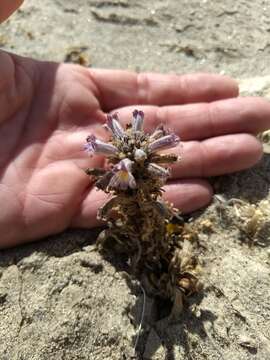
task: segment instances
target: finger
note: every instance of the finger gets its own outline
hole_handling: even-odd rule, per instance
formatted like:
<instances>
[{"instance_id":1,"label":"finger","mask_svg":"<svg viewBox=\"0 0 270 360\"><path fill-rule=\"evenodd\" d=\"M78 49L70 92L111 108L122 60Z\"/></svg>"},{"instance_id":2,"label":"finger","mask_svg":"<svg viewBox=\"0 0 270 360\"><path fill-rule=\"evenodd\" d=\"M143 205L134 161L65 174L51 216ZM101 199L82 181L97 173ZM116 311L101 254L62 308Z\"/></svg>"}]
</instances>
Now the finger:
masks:
<instances>
[{"instance_id":1,"label":"finger","mask_svg":"<svg viewBox=\"0 0 270 360\"><path fill-rule=\"evenodd\" d=\"M14 1L6 0L1 0L0 9L0 23L6 19L22 4L23 0L12 0Z\"/></svg>"},{"instance_id":2,"label":"finger","mask_svg":"<svg viewBox=\"0 0 270 360\"><path fill-rule=\"evenodd\" d=\"M169 183L164 187L165 191L164 199L165 199L173 203L175 207L179 208L182 213L189 213L207 205L211 201L212 195L212 189L207 181L199 179L191 179L187 180L182 180ZM103 223L96 218L98 209L105 204L109 197L104 193L93 188L90 192L82 204L81 208L72 222L72 227L86 227L86 228L98 226Z\"/></svg>"},{"instance_id":3,"label":"finger","mask_svg":"<svg viewBox=\"0 0 270 360\"><path fill-rule=\"evenodd\" d=\"M103 110L110 111L119 107L137 104L168 105L201 102L207 102L219 99L234 97L238 96L238 86L235 80L228 77L214 74L165 75L163 74L145 73L137 74L132 72L117 70L111 70L89 69L91 79L95 84L99 92L99 97Z\"/></svg>"},{"instance_id":4,"label":"finger","mask_svg":"<svg viewBox=\"0 0 270 360\"><path fill-rule=\"evenodd\" d=\"M189 213L196 210L208 205L211 201L213 195L213 191L208 181L200 179L186 179L184 180L178 180L174 182L170 182L164 187L165 191L164 198L170 202L183 213Z\"/></svg>"},{"instance_id":5,"label":"finger","mask_svg":"<svg viewBox=\"0 0 270 360\"><path fill-rule=\"evenodd\" d=\"M102 225L104 223L97 219L97 213L98 209L102 207L110 197L102 191L95 189L97 188L92 188L86 196L79 210L72 220L71 225L73 227L81 227L90 228Z\"/></svg>"},{"instance_id":6,"label":"finger","mask_svg":"<svg viewBox=\"0 0 270 360\"><path fill-rule=\"evenodd\" d=\"M262 98L249 97L221 100L209 103L201 103L176 106L167 106L163 107L151 106L140 106L140 110L144 111L145 115L145 121L144 128L146 132L152 132L158 125L163 124L166 128L171 129L180 136L181 140L198 140L216 136L234 133L247 133L256 134L270 128L270 102ZM124 123L130 123L134 107L126 107L118 110L119 119Z\"/></svg>"},{"instance_id":7,"label":"finger","mask_svg":"<svg viewBox=\"0 0 270 360\"><path fill-rule=\"evenodd\" d=\"M180 155L182 159L172 167L172 178L180 178L203 177L215 176L238 171L249 168L258 162L262 156L262 145L254 136L247 134L233 134L208 139L201 142L194 141L186 142L170 151Z\"/></svg>"}]
</instances>

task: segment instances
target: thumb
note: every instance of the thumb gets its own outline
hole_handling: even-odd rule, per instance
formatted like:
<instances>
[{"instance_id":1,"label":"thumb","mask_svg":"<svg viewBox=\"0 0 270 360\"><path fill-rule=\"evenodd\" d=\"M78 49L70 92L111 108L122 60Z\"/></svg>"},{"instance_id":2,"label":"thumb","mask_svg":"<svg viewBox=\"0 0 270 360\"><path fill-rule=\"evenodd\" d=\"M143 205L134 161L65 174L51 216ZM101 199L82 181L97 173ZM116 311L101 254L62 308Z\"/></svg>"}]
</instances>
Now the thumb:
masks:
<instances>
[{"instance_id":1,"label":"thumb","mask_svg":"<svg viewBox=\"0 0 270 360\"><path fill-rule=\"evenodd\" d=\"M1 0L0 3L0 23L7 19L23 2L23 0Z\"/></svg>"}]
</instances>

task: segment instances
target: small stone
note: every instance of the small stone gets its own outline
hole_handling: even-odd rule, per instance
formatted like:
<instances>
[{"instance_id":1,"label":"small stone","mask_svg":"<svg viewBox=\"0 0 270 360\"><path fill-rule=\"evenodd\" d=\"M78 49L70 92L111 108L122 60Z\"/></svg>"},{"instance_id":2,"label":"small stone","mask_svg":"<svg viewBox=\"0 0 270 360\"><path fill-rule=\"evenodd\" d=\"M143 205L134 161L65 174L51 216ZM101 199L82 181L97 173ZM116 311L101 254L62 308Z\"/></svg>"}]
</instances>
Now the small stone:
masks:
<instances>
[{"instance_id":1,"label":"small stone","mask_svg":"<svg viewBox=\"0 0 270 360\"><path fill-rule=\"evenodd\" d=\"M68 49L65 56L64 62L69 63L73 63L78 64L82 66L89 67L91 64L90 58L88 55L87 51L88 47L86 46L76 46Z\"/></svg>"},{"instance_id":2,"label":"small stone","mask_svg":"<svg viewBox=\"0 0 270 360\"><path fill-rule=\"evenodd\" d=\"M257 346L258 347L255 341L250 337L246 335L240 335L238 342L238 344L244 348L249 349L247 350L252 351L257 350Z\"/></svg>"}]
</instances>

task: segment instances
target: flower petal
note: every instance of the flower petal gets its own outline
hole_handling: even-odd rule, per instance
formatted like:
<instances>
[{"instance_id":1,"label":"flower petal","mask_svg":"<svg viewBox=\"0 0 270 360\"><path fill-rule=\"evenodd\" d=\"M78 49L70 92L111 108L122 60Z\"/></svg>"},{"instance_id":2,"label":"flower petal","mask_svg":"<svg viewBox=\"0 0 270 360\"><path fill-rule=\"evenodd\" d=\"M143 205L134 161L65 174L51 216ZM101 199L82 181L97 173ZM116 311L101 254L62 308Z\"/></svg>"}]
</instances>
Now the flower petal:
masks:
<instances>
[{"instance_id":1,"label":"flower petal","mask_svg":"<svg viewBox=\"0 0 270 360\"><path fill-rule=\"evenodd\" d=\"M114 166L114 170L121 171L119 170L123 171L126 171L131 173L132 171L132 167L134 163L134 162L127 158L123 158L125 159L122 159L119 163Z\"/></svg>"},{"instance_id":2,"label":"flower petal","mask_svg":"<svg viewBox=\"0 0 270 360\"><path fill-rule=\"evenodd\" d=\"M143 111L135 110L133 112L132 128L134 132L141 131L142 131L143 127L144 113Z\"/></svg>"},{"instance_id":3,"label":"flower petal","mask_svg":"<svg viewBox=\"0 0 270 360\"><path fill-rule=\"evenodd\" d=\"M162 137L156 140L149 144L148 149L150 153L157 151L158 151L161 149L169 148L174 147L179 144L180 140L180 138L175 134L171 134Z\"/></svg>"},{"instance_id":4,"label":"flower petal","mask_svg":"<svg viewBox=\"0 0 270 360\"><path fill-rule=\"evenodd\" d=\"M86 152L90 154L94 153L95 151L93 147L91 142L88 142L84 144L84 147L83 147Z\"/></svg>"},{"instance_id":5,"label":"flower petal","mask_svg":"<svg viewBox=\"0 0 270 360\"><path fill-rule=\"evenodd\" d=\"M134 176L128 171L123 170L119 170L114 174L109 183L109 188L123 190L127 190L128 188L135 189L136 187L136 182Z\"/></svg>"},{"instance_id":6,"label":"flower petal","mask_svg":"<svg viewBox=\"0 0 270 360\"><path fill-rule=\"evenodd\" d=\"M87 137L87 142L84 146L85 151L86 151L91 154L91 153L95 153L112 156L118 154L119 151L118 150L114 145L107 143L97 139L94 135L91 135Z\"/></svg>"},{"instance_id":7,"label":"flower petal","mask_svg":"<svg viewBox=\"0 0 270 360\"><path fill-rule=\"evenodd\" d=\"M115 113L112 115L108 114L107 117L107 125L110 130L115 138L122 139L125 137L125 133L124 130L120 124L119 121L117 113Z\"/></svg>"}]
</instances>

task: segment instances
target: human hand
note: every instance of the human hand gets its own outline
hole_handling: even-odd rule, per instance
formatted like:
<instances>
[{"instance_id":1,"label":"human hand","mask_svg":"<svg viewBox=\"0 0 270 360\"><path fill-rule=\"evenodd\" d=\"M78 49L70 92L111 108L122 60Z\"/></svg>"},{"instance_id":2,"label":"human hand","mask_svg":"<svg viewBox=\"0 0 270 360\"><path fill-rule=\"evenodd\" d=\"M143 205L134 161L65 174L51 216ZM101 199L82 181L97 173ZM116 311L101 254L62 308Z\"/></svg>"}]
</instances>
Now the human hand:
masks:
<instances>
[{"instance_id":1,"label":"human hand","mask_svg":"<svg viewBox=\"0 0 270 360\"><path fill-rule=\"evenodd\" d=\"M261 158L262 148L253 135L268 128L270 124L270 104L261 98L235 98L238 92L236 83L227 77L203 74L178 76L174 75L138 74L122 71L89 69L74 65L40 62L0 52L1 70L0 95L0 201L2 205L0 216L1 247L7 247L60 232L69 227L83 227L90 228L97 225L96 211L105 201L105 195L95 190L83 170L89 167L103 167L104 158L96 156L91 159L82 149L87 135L94 134L100 138L107 136L101 126L106 120L106 112L117 111L124 123L130 122L131 112L135 107L145 112L145 127L149 132L162 122L181 137L183 146L175 149L183 158L173 169L172 178L166 186L166 197L184 212L189 212L206 205L211 201L212 191L206 177L229 173L250 167Z\"/></svg>"},{"instance_id":2,"label":"human hand","mask_svg":"<svg viewBox=\"0 0 270 360\"><path fill-rule=\"evenodd\" d=\"M0 23L10 16L23 2L23 0L1 0L0 7Z\"/></svg>"}]
</instances>

